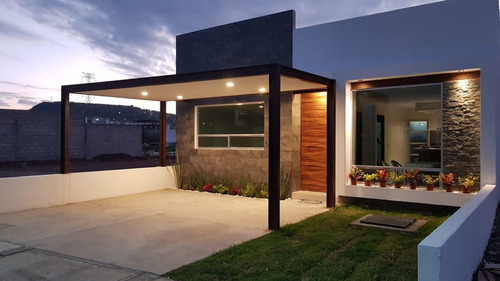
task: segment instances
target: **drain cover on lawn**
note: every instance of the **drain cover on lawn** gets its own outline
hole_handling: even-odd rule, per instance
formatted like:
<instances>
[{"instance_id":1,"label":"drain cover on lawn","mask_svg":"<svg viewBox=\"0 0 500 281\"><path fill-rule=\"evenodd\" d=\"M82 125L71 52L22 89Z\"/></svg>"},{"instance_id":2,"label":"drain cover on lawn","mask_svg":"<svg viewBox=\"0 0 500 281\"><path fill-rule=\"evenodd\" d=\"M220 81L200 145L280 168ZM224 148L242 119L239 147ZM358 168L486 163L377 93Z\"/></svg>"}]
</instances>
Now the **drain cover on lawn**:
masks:
<instances>
[{"instance_id":1,"label":"drain cover on lawn","mask_svg":"<svg viewBox=\"0 0 500 281\"><path fill-rule=\"evenodd\" d=\"M412 218L406 218L393 216L377 215L369 214L358 219L351 223L352 225L383 228L386 229L391 229L411 232L415 231L427 222L426 220L420 220Z\"/></svg>"},{"instance_id":2,"label":"drain cover on lawn","mask_svg":"<svg viewBox=\"0 0 500 281\"><path fill-rule=\"evenodd\" d=\"M360 221L361 223L378 225L391 227L402 228L406 228L413 224L413 223L417 221L416 219L411 219L399 217L390 216L378 215L373 215L366 217Z\"/></svg>"}]
</instances>

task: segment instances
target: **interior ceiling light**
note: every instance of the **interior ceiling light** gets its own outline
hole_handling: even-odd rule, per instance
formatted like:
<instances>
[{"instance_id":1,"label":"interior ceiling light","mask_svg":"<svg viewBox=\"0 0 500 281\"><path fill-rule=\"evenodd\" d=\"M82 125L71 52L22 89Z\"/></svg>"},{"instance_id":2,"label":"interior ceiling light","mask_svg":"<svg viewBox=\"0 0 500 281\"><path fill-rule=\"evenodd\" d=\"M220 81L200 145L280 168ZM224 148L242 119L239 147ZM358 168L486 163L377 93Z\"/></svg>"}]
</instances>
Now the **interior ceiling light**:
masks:
<instances>
[{"instance_id":1,"label":"interior ceiling light","mask_svg":"<svg viewBox=\"0 0 500 281\"><path fill-rule=\"evenodd\" d=\"M266 88L262 88L264 87L260 88L259 87L259 92L264 93L266 90Z\"/></svg>"},{"instance_id":2,"label":"interior ceiling light","mask_svg":"<svg viewBox=\"0 0 500 281\"><path fill-rule=\"evenodd\" d=\"M142 92L141 93L142 96L147 96L148 94L148 92L144 91Z\"/></svg>"},{"instance_id":3,"label":"interior ceiling light","mask_svg":"<svg viewBox=\"0 0 500 281\"><path fill-rule=\"evenodd\" d=\"M226 85L228 87L233 87L234 85L234 83L232 82L227 82Z\"/></svg>"},{"instance_id":4,"label":"interior ceiling light","mask_svg":"<svg viewBox=\"0 0 500 281\"><path fill-rule=\"evenodd\" d=\"M177 99L183 99L183 96L179 95L178 94Z\"/></svg>"}]
</instances>

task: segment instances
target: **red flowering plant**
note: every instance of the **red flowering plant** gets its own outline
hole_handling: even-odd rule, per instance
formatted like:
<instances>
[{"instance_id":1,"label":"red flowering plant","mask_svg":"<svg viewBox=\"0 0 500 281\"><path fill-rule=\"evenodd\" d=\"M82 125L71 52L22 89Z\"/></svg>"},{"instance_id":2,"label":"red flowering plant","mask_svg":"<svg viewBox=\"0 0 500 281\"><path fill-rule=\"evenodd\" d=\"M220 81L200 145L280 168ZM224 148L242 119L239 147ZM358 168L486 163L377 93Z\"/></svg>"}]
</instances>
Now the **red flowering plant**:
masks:
<instances>
[{"instance_id":1,"label":"red flowering plant","mask_svg":"<svg viewBox=\"0 0 500 281\"><path fill-rule=\"evenodd\" d=\"M386 185L387 178L389 177L389 173L384 169L380 170L376 170L378 178L380 179L380 187L385 187Z\"/></svg>"},{"instance_id":2,"label":"red flowering plant","mask_svg":"<svg viewBox=\"0 0 500 281\"><path fill-rule=\"evenodd\" d=\"M358 180L363 177L363 173L362 170L357 167L351 167L348 174L348 179L350 179L351 183L351 185L356 185Z\"/></svg>"},{"instance_id":3,"label":"red flowering plant","mask_svg":"<svg viewBox=\"0 0 500 281\"><path fill-rule=\"evenodd\" d=\"M440 174L440 179L443 184L444 188L445 188L446 192L453 192L454 177L453 173L450 173L446 175L443 173Z\"/></svg>"},{"instance_id":4,"label":"red flowering plant","mask_svg":"<svg viewBox=\"0 0 500 281\"><path fill-rule=\"evenodd\" d=\"M241 190L237 187L234 187L230 189L230 194L233 195L238 195L240 191Z\"/></svg>"},{"instance_id":5,"label":"red flowering plant","mask_svg":"<svg viewBox=\"0 0 500 281\"><path fill-rule=\"evenodd\" d=\"M212 192L213 188L212 190L212 187L211 183L206 184L208 185L203 186L203 191L210 192Z\"/></svg>"}]
</instances>

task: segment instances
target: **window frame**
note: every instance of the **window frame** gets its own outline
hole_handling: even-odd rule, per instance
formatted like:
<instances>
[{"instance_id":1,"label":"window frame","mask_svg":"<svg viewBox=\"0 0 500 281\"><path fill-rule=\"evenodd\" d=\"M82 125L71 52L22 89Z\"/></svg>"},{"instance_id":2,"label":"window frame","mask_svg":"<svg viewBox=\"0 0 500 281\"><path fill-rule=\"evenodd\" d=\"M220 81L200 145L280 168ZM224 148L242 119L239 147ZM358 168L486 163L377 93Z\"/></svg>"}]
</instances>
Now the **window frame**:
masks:
<instances>
[{"instance_id":1,"label":"window frame","mask_svg":"<svg viewBox=\"0 0 500 281\"><path fill-rule=\"evenodd\" d=\"M352 136L351 137L352 144L351 145L351 154L350 152L351 164L347 167L358 167L364 169L381 169L398 170L399 168L391 166L365 165L359 165L355 164L355 149L356 145L355 143L355 139L356 111L356 92L376 90L393 89L397 88L414 87L422 86L439 85L440 87L440 97L441 107L440 111L441 115L441 140L443 140L443 132L442 128L443 116L443 84L445 81L440 82L423 83L415 84L407 84L394 86L378 87L359 89L350 90L351 94L352 101L351 132ZM442 151L443 147L443 143L441 141L441 151L440 168L411 167L404 167L403 169L411 168L429 172L439 172L439 173L443 171L443 155ZM413 120L405 120L408 121L414 121Z\"/></svg>"},{"instance_id":2,"label":"window frame","mask_svg":"<svg viewBox=\"0 0 500 281\"><path fill-rule=\"evenodd\" d=\"M264 140L264 145L261 147L230 147L231 137L260 137L265 138L265 101L257 101L255 102L246 102L230 103L214 104L200 105L196 105L194 111L194 148L197 149L223 150L264 150L266 145ZM264 133L260 134L199 134L198 121L198 109L208 107L222 107L244 105L251 105L254 104L258 104L263 106L264 112ZM199 147L198 142L200 136L203 137L227 137L227 147Z\"/></svg>"}]
</instances>

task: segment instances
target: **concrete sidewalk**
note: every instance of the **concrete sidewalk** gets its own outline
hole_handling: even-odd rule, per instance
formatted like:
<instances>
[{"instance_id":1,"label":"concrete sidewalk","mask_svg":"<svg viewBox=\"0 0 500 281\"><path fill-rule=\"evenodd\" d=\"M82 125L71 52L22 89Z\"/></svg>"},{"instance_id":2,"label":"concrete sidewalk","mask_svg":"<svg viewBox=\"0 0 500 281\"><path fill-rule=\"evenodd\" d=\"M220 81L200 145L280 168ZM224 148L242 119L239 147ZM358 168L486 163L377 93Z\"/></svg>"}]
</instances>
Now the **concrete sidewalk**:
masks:
<instances>
[{"instance_id":1,"label":"concrete sidewalk","mask_svg":"<svg viewBox=\"0 0 500 281\"><path fill-rule=\"evenodd\" d=\"M89 280L130 281L134 280L141 281L158 281L162 280L167 281L171 279L161 277L155 274L109 265L74 257L64 255L50 251L35 249L4 242L0 242L0 280L34 280Z\"/></svg>"},{"instance_id":2,"label":"concrete sidewalk","mask_svg":"<svg viewBox=\"0 0 500 281\"><path fill-rule=\"evenodd\" d=\"M55 207L0 215L0 241L35 248L28 251L0 258L0 278L5 272L2 262L8 262L17 255L28 260L49 256L48 260L57 264L61 259L73 265L75 260L68 257L97 262L96 264L120 268L131 274L139 272L146 273L162 274L173 269L203 258L228 247L267 234L267 200L178 190L163 190L133 195L92 201ZM307 217L326 211L324 204L303 203L296 200L281 201L281 225L295 223ZM130 279L134 280L153 280L151 279ZM96 280L114 280L105 278ZM47 253L56 253L56 256Z\"/></svg>"}]
</instances>

